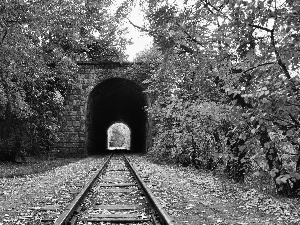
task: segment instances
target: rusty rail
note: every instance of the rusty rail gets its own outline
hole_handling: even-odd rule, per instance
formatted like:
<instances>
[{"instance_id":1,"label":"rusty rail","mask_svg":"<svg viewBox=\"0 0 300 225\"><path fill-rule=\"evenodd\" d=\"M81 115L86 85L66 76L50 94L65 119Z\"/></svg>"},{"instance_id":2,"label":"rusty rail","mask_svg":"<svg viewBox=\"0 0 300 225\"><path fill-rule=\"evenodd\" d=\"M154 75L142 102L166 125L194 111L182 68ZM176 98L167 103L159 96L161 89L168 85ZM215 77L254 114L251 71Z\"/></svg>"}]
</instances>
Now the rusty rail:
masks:
<instances>
[{"instance_id":1,"label":"rusty rail","mask_svg":"<svg viewBox=\"0 0 300 225\"><path fill-rule=\"evenodd\" d=\"M101 168L94 174L88 182L70 204L62 214L55 220L54 225L67 225L68 222L71 218L73 214L89 191L92 186L95 182L101 173L104 171L108 164L110 160L113 155L113 152L105 162Z\"/></svg>"},{"instance_id":2,"label":"rusty rail","mask_svg":"<svg viewBox=\"0 0 300 225\"><path fill-rule=\"evenodd\" d=\"M136 168L130 163L129 159L125 156L123 152L121 152L123 157L126 165L135 179L139 187L144 194L155 214L150 215L153 224L170 225L174 225L174 220L170 217L168 215L155 197L145 183L138 174ZM112 153L99 170L95 173L84 187L80 192L61 215L55 220L54 225L72 225L77 223L76 211L79 211L79 207L84 198L85 198L99 176L99 175L103 173L111 159L114 153ZM122 220L131 220L125 218ZM160 221L157 224L157 218Z\"/></svg>"},{"instance_id":3,"label":"rusty rail","mask_svg":"<svg viewBox=\"0 0 300 225\"><path fill-rule=\"evenodd\" d=\"M167 214L161 205L153 194L142 179L137 172L136 168L132 165L126 156L124 154L125 162L127 163L128 167L132 172L138 183L138 184L143 191L148 200L151 204L155 211L157 212L160 219L161 224L166 225L172 225L174 224L174 220Z\"/></svg>"}]
</instances>

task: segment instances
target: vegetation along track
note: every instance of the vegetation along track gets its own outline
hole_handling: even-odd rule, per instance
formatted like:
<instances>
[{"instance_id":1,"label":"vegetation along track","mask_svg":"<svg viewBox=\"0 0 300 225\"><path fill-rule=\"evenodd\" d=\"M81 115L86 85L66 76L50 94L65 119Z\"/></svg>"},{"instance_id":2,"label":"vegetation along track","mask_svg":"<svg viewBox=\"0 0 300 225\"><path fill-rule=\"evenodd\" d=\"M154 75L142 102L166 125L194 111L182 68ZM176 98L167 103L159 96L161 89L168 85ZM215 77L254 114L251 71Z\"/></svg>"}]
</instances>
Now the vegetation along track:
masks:
<instances>
[{"instance_id":1,"label":"vegetation along track","mask_svg":"<svg viewBox=\"0 0 300 225\"><path fill-rule=\"evenodd\" d=\"M122 151L114 151L97 172L91 178L62 214L55 220L54 225L58 225L109 224L156 224L169 225L173 224L172 219L167 215L158 202L137 173L135 168L129 161Z\"/></svg>"}]
</instances>

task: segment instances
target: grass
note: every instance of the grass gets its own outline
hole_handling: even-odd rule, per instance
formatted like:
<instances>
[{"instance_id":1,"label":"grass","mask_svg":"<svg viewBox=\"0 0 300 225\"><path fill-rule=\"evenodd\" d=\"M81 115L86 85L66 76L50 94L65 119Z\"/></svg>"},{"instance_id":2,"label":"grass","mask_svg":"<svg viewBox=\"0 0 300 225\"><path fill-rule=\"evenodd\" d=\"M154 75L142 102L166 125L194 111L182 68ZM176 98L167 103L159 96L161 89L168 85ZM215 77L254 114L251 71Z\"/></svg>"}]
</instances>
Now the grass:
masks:
<instances>
[{"instance_id":1,"label":"grass","mask_svg":"<svg viewBox=\"0 0 300 225\"><path fill-rule=\"evenodd\" d=\"M53 169L57 167L63 166L77 161L81 159L83 159L78 157L76 158L65 158L49 159L27 158L26 157L26 162L11 163L5 162L0 162L0 178L7 178L20 177L28 175L40 173L48 171Z\"/></svg>"}]
</instances>

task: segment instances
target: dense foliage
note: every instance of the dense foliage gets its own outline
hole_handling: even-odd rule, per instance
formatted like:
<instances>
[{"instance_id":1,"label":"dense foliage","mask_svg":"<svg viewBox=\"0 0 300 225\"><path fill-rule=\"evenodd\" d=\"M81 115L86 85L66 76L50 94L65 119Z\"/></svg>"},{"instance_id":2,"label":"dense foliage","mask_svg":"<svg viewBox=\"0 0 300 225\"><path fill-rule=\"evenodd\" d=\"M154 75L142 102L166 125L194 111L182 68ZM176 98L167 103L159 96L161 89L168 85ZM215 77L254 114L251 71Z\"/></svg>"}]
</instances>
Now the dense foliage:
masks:
<instances>
[{"instance_id":1,"label":"dense foliage","mask_svg":"<svg viewBox=\"0 0 300 225\"><path fill-rule=\"evenodd\" d=\"M63 106L65 97L70 87L76 85L76 79L74 75L77 69L76 60L108 60L115 59L122 60L124 56L123 52L126 40L120 36L124 31L119 27L120 16L116 17L109 9L113 1L74 0L70 1L64 0L60 1L34 0L23 1L19 0L0 1L0 149L1 155L0 160L15 160L16 156L27 153L38 154L49 151L51 144L55 138L55 132L58 128L58 118Z\"/></svg>"},{"instance_id":2,"label":"dense foliage","mask_svg":"<svg viewBox=\"0 0 300 225\"><path fill-rule=\"evenodd\" d=\"M300 78L299 73L300 41L300 5L298 1L264 0L241 0L237 1L219 0L178 1L174 5L162 0L150 0L141 2L146 8L147 21L142 29L154 37L155 47L149 51L141 54L137 59L148 63L151 68L151 77L148 81L149 92L155 97L149 109L155 126L152 152L185 165L193 164L198 167L209 169L221 168L227 175L237 181L243 181L246 174L251 172L260 177L259 171L268 171L276 186L277 191L282 194L298 194L300 181L300 141L299 137L300 127L300 111L299 98Z\"/></svg>"},{"instance_id":3,"label":"dense foliage","mask_svg":"<svg viewBox=\"0 0 300 225\"><path fill-rule=\"evenodd\" d=\"M137 61L143 61L142 66L137 68L142 77L150 78L144 81L152 98L149 110L154 127L152 153L182 164L213 170L220 169L236 181L243 181L248 172L260 176L259 171L267 171L272 178L278 192L284 194L298 194L300 186L300 116L299 92L300 84L299 71L300 45L300 5L299 1L283 0L211 0L177 1L171 4L164 0L139 0L148 18L144 27L135 26L154 37L154 47L138 56ZM12 0L0 2L0 144L1 160L12 160L23 151L35 154L49 151L58 126L58 119L69 87L76 84L76 60L124 60L123 50L127 42L122 36L124 32L119 25L128 13L134 1L124 1L114 13L111 9L112 1L78 0L66 1L27 0L29 1Z\"/></svg>"},{"instance_id":4,"label":"dense foliage","mask_svg":"<svg viewBox=\"0 0 300 225\"><path fill-rule=\"evenodd\" d=\"M108 147L112 149L119 148L126 149L130 149L130 131L127 125L126 125L122 123L114 123L108 130Z\"/></svg>"}]
</instances>

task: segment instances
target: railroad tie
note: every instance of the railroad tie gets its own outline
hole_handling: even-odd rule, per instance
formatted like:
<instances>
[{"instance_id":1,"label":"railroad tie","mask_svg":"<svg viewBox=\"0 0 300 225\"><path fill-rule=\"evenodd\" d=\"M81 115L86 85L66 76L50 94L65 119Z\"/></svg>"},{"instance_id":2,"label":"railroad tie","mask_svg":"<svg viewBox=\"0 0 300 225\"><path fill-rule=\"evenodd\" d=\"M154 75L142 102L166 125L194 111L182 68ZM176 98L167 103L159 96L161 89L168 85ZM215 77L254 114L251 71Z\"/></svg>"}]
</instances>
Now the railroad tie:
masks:
<instances>
[{"instance_id":1,"label":"railroad tie","mask_svg":"<svg viewBox=\"0 0 300 225\"><path fill-rule=\"evenodd\" d=\"M114 183L105 183L97 185L100 187L122 187L133 186L137 186L137 184L133 183L116 183L118 184Z\"/></svg>"},{"instance_id":2,"label":"railroad tie","mask_svg":"<svg viewBox=\"0 0 300 225\"><path fill-rule=\"evenodd\" d=\"M79 221L90 222L145 222L150 220L150 218L140 214L99 214L93 213L95 214L90 214L89 213L88 218L83 218ZM122 209L124 209L123 207Z\"/></svg>"},{"instance_id":3,"label":"railroad tie","mask_svg":"<svg viewBox=\"0 0 300 225\"><path fill-rule=\"evenodd\" d=\"M88 218L79 220L79 221L86 222L107 222L122 223L135 222L135 223L142 222L146 222L151 220L148 218L125 218L119 217L121 218Z\"/></svg>"},{"instance_id":4,"label":"railroad tie","mask_svg":"<svg viewBox=\"0 0 300 225\"><path fill-rule=\"evenodd\" d=\"M115 223L138 224L146 222L154 225L158 224L173 225L173 221L164 211L149 189L138 175L136 170L127 159L125 155L113 157L113 153L105 162L103 166L95 173L67 208L57 219L54 224L55 225L76 224L77 222L92 223L98 223L102 222ZM93 191L91 187L95 187Z\"/></svg>"},{"instance_id":5,"label":"railroad tie","mask_svg":"<svg viewBox=\"0 0 300 225\"><path fill-rule=\"evenodd\" d=\"M135 210L141 208L141 206L136 204L134 205L96 205L92 208L96 209L100 209L113 210L115 211L120 210Z\"/></svg>"},{"instance_id":6,"label":"railroad tie","mask_svg":"<svg viewBox=\"0 0 300 225\"><path fill-rule=\"evenodd\" d=\"M138 191L138 190L131 189L119 188L111 188L109 189L102 189L102 191L109 192L113 192L126 193L130 193Z\"/></svg>"}]
</instances>

